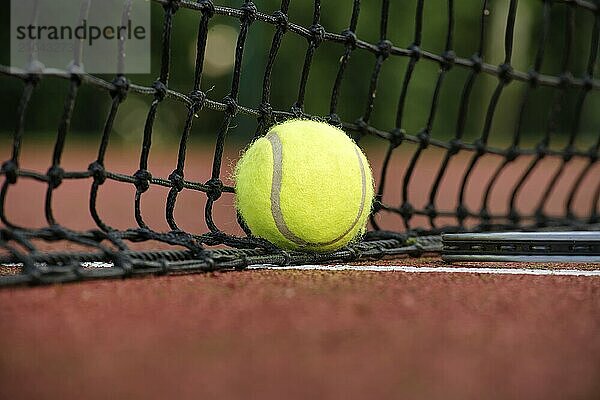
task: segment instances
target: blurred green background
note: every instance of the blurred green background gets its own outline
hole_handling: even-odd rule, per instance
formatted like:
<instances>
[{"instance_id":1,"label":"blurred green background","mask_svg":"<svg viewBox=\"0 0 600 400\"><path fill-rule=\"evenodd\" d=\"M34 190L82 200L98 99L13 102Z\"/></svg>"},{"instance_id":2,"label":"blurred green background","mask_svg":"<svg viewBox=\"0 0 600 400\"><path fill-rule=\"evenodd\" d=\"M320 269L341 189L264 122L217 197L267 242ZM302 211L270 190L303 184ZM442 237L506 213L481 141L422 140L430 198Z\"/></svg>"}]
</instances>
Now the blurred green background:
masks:
<instances>
[{"instance_id":1,"label":"blurred green background","mask_svg":"<svg viewBox=\"0 0 600 400\"><path fill-rule=\"evenodd\" d=\"M211 21L202 88L212 100L220 100L230 92L235 48L240 20L216 14ZM305 39L293 33L286 33L273 70L271 104L275 110L289 110L296 100L307 44ZM261 99L263 75L275 27L257 20L250 28L244 55L239 104L257 109ZM199 12L182 8L175 14L170 89L188 94L192 86ZM339 44L324 42L316 51L307 87L305 111L318 116L328 116L332 88L345 47ZM26 134L53 139L59 121L67 88L66 80L45 78L34 93L25 126ZM342 86L338 112L342 120L351 122L364 115L375 55L357 48L352 54ZM393 130L400 90L408 62L408 58L392 56L384 63L370 124L381 130ZM410 134L415 134L426 125L439 68L437 64L423 59L418 62L410 87L403 128ZM532 66L540 34L543 1L523 0L518 5L512 66L518 71L528 71ZM72 123L71 136L82 138L100 137L111 99L106 92L84 85L80 90ZM443 87L432 133L435 138L448 139L454 136L460 95L470 70L455 66L448 74ZM483 0L455 0L454 50L459 57L469 58L477 49ZM151 96L130 94L120 110L114 129L113 142L140 143ZM492 145L505 146L513 133L521 97L527 85L514 81L504 91L495 115L490 141ZM442 0L425 1L422 48L440 55L444 50L448 19L447 2ZM484 61L498 66L504 60L504 36L509 0L490 1ZM545 131L555 89L539 88L531 97L523 127L525 145L534 145ZM486 110L498 80L494 77L482 73L476 82L470 104L465 139L470 142L481 135ZM575 29L569 70L577 77L583 76L589 56L594 14L575 7ZM559 75L565 48L566 4L554 4L552 11L552 26L541 73ZM154 131L154 144L175 143L180 139L187 110L183 104L167 99L160 107ZM396 46L406 48L413 42L416 0L391 2L388 39ZM2 103L0 110L0 135L8 141L14 129L16 111L23 84L10 76L0 76ZM600 121L600 93L594 91L589 94L583 110L577 147L586 148L597 138ZM322 4L321 23L327 31L339 33L348 27L352 9L352 0L324 0ZM148 86L157 78L160 65L160 42L164 9L152 1L152 75L129 75L132 82ZM357 33L358 38L374 43L378 42L382 0L362 1ZM213 140L223 117L222 113L205 109L199 113L192 132L191 142ZM577 89L569 89L559 115L557 131L553 139L553 147L561 146L574 123ZM234 121L228 138L236 142L248 141L256 128L256 119L240 114ZM311 23L314 3L304 0L291 0L289 21L308 27ZM0 64L9 65L9 12L0 13L1 35ZM270 14L280 8L278 0L256 0L259 11ZM243 1L218 1L214 3L239 8ZM4 11L9 5L9 0L2 0Z\"/></svg>"}]
</instances>

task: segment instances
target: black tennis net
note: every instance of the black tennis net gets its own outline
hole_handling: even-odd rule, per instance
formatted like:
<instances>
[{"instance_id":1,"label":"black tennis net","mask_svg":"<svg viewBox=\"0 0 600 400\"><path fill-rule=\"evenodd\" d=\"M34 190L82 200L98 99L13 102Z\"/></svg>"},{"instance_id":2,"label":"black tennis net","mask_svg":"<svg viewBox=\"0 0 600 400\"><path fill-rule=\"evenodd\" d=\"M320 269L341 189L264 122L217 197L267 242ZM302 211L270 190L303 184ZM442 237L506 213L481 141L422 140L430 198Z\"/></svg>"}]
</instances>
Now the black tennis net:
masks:
<instances>
[{"instance_id":1,"label":"black tennis net","mask_svg":"<svg viewBox=\"0 0 600 400\"><path fill-rule=\"evenodd\" d=\"M0 74L8 79L21 80L24 87L14 120L11 157L2 164L0 199L0 264L5 265L0 284L43 283L138 275L242 269L253 264L281 265L356 261L440 251L440 233L447 232L551 229L597 229L600 188L599 170L600 127L590 111L600 90L600 81L595 78L600 29L600 9L597 3L579 0L527 2L536 4L536 39L532 45L530 70L520 70L513 65L514 50L518 41L519 3L515 0L508 1L501 35L491 39L503 47L503 60L497 65L488 61L490 3L482 1L477 8L478 21L471 35L476 51L471 55L455 54L454 32L461 20L453 0L439 3L445 31L443 52L430 52L423 42L425 0L418 0L407 9L414 13L414 29L405 46L390 41L390 32L399 27L392 22L390 0L381 1L378 21L379 39L372 41L363 40L357 30L362 2L348 0L351 10L346 30L331 33L321 22L321 1L314 0L311 25L298 24L289 18L290 0L282 0L277 11L267 14L251 1L240 2L240 7L222 6L211 0L152 0L162 6L160 76L150 87L135 83L134 78L121 74L109 80L77 70L28 71L0 65ZM329 254L287 252L252 236L239 218L237 223L246 236L221 227L213 219L215 206L226 196L233 197L234 187L225 183L224 151L233 122L241 114L254 120L254 137L262 136L272 124L291 118L320 118L342 128L360 142L370 139L384 144L383 156L376 160L376 196L368 233L362 241ZM36 118L27 111L41 79L62 81L68 92L55 136L53 156L47 172L32 170L21 162L20 154L28 120ZM104 93L112 99L95 159L90 159L88 170L65 170L61 162L79 94L83 86ZM137 171L126 174L112 170L105 161L118 112L132 93L150 98ZM223 99L213 98L203 84L203 68L211 19L220 17L240 20L229 92ZM170 176L154 176L148 164L158 110L166 100L183 103L188 111L180 137L176 164ZM170 88L173 25L183 9L197 14L196 55L193 84L186 93ZM213 135L210 179L202 183L186 179L186 155L195 115L204 108L222 114L221 126ZM271 104L272 75L285 37L291 35L306 39L304 58L293 73L301 76L293 105L284 110ZM240 81L244 73L243 61L251 28L258 23L273 26L260 91L255 94L257 107L240 102ZM68 180L89 181L88 192L82 194L95 225L86 230L74 230L60 224L53 213L56 192ZM6 205L16 187L28 179L46 184L44 211L47 227L33 228L16 224ZM311 69L325 42L339 49L337 72L327 87L320 88L320 95L329 97L329 109L318 116L307 112L304 105ZM136 187L132 201L137 226L118 230L105 221L98 207L100 191L111 180ZM353 99L364 105L361 114L349 120L342 107L347 72L357 54L372 56L371 67L361 72L368 87L365 99ZM205 195L204 216L207 232L193 233L180 228L174 211L179 197L189 190ZM168 189L163 212L170 230L159 231L147 223L141 206L149 189L158 186ZM508 132L494 132L493 125L504 94L518 85L513 128ZM404 60L404 67L397 70L397 101L393 104L376 103L377 89L387 85L382 72L393 59ZM430 82L431 96L411 96L411 85L421 64L435 65L436 71ZM484 105L477 108L482 124L475 131L468 122L473 113L476 87L480 80L492 78L493 88ZM452 105L456 110L453 126L445 126L445 135L435 135L434 124L440 109ZM406 125L407 103L418 103L428 116L417 130ZM540 91L547 97L542 114L537 106L533 136L524 132ZM553 73L545 73L547 54L556 36L561 38L559 57L554 57ZM453 88L451 97L440 95L452 71L462 71L461 86ZM547 203L556 190L566 193L560 212L547 212ZM532 185L540 196L530 208L522 209L518 200ZM425 183L419 175L423 162L432 151L437 157ZM380 126L372 121L375 110L393 117L393 126ZM452 197L442 192L450 171L458 172ZM158 243L156 249L132 250L131 243ZM541 181L536 174L541 169L548 170L547 160L554 160L547 179ZM410 186L419 180L419 195L426 200L416 202ZM583 127L592 133L585 147L579 145ZM400 173L393 167L397 153L405 161ZM494 198L499 185L508 188L502 201ZM580 14L586 15L587 27L582 40ZM476 191L477 206L469 205L468 192ZM496 134L506 139L503 147L492 144ZM583 189L588 193L585 202L577 201ZM572 71L573 64L584 65L579 72ZM559 137L560 146L552 146L555 137ZM38 246L40 242L50 243L52 248ZM393 189L398 198L387 196ZM392 225L384 222L396 217ZM500 211L493 206L501 201Z\"/></svg>"}]
</instances>

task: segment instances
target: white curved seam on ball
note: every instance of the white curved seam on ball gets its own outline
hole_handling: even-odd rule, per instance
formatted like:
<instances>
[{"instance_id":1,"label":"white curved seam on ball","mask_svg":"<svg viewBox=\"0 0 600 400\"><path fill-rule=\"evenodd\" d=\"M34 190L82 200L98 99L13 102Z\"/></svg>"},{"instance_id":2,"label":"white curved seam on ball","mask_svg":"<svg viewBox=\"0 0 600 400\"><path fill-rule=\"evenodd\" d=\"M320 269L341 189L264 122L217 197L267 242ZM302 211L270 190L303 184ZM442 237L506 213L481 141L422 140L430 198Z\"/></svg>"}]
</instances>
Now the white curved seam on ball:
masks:
<instances>
[{"instance_id":1,"label":"white curved seam on ball","mask_svg":"<svg viewBox=\"0 0 600 400\"><path fill-rule=\"evenodd\" d=\"M271 145L273 160L273 172L270 197L271 199L271 212L278 230L286 239L300 246L307 246L309 243L295 235L288 227L284 220L280 202L280 195L282 183L282 169L283 147L279 137L274 131L266 136Z\"/></svg>"},{"instance_id":2,"label":"white curved seam on ball","mask_svg":"<svg viewBox=\"0 0 600 400\"><path fill-rule=\"evenodd\" d=\"M367 180L365 166L359 149L354 145L354 150L358 159L361 175L361 200L357 214L354 220L347 230L333 240L325 242L309 242L297 236L290 230L285 221L281 207L280 199L282 182L283 158L283 146L280 138L277 132L271 132L265 136L271 145L273 158L273 175L271 189L271 212L279 232L288 240L300 246L324 246L333 244L343 238L355 228L365 208L366 198L366 190Z\"/></svg>"}]
</instances>

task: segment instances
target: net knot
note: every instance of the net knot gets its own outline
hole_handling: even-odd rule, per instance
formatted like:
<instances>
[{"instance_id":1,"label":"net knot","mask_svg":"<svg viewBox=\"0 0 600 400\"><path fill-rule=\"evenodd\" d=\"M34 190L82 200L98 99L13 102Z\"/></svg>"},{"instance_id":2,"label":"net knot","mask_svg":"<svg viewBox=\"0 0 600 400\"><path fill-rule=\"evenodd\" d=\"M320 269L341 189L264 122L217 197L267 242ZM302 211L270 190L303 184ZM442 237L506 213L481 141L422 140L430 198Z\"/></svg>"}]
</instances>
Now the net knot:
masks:
<instances>
[{"instance_id":1,"label":"net knot","mask_svg":"<svg viewBox=\"0 0 600 400\"><path fill-rule=\"evenodd\" d=\"M135 241L151 240L155 238L154 237L152 233L149 229L145 228L140 228L132 231L135 233Z\"/></svg>"},{"instance_id":2,"label":"net knot","mask_svg":"<svg viewBox=\"0 0 600 400\"><path fill-rule=\"evenodd\" d=\"M435 204L429 204L425 207L425 211L428 217L432 219L437 217L438 215L438 213L434 205Z\"/></svg>"},{"instance_id":3,"label":"net knot","mask_svg":"<svg viewBox=\"0 0 600 400\"><path fill-rule=\"evenodd\" d=\"M166 275L169 271L169 266L168 261L164 259L160 259L159 261L158 259L159 266L159 270L157 273L157 275Z\"/></svg>"},{"instance_id":4,"label":"net knot","mask_svg":"<svg viewBox=\"0 0 600 400\"><path fill-rule=\"evenodd\" d=\"M511 146L508 150L505 155L506 160L509 162L511 162L515 160L520 154L519 150L517 146Z\"/></svg>"},{"instance_id":5,"label":"net knot","mask_svg":"<svg viewBox=\"0 0 600 400\"><path fill-rule=\"evenodd\" d=\"M31 75L36 76L39 81L40 76L46 68L45 64L38 60L31 60L26 67L26 71Z\"/></svg>"},{"instance_id":6,"label":"net knot","mask_svg":"<svg viewBox=\"0 0 600 400\"><path fill-rule=\"evenodd\" d=\"M296 118L304 118L305 116L303 112L302 108L297 102L293 104L290 111L294 116Z\"/></svg>"},{"instance_id":7,"label":"net knot","mask_svg":"<svg viewBox=\"0 0 600 400\"><path fill-rule=\"evenodd\" d=\"M547 226L548 219L546 215L544 214L543 210L536 210L535 214L536 224L541 227L543 227Z\"/></svg>"},{"instance_id":8,"label":"net knot","mask_svg":"<svg viewBox=\"0 0 600 400\"><path fill-rule=\"evenodd\" d=\"M211 257L206 255L203 257L203 261L206 263L207 269L207 270L211 271L215 271L216 269L216 264L215 259Z\"/></svg>"},{"instance_id":9,"label":"net knot","mask_svg":"<svg viewBox=\"0 0 600 400\"><path fill-rule=\"evenodd\" d=\"M536 88L540 85L539 84L540 75L538 71L531 69L528 74L529 78L529 83L532 88Z\"/></svg>"},{"instance_id":10,"label":"net knot","mask_svg":"<svg viewBox=\"0 0 600 400\"><path fill-rule=\"evenodd\" d=\"M162 4L164 9L167 11L171 11L173 13L177 12L180 7L180 0L167 0L166 2Z\"/></svg>"},{"instance_id":11,"label":"net knot","mask_svg":"<svg viewBox=\"0 0 600 400\"><path fill-rule=\"evenodd\" d=\"M53 188L57 188L62 183L64 176L65 170L60 167L56 165L53 165L47 172L48 182L50 187Z\"/></svg>"},{"instance_id":12,"label":"net knot","mask_svg":"<svg viewBox=\"0 0 600 400\"><path fill-rule=\"evenodd\" d=\"M357 44L357 37L354 31L349 30L345 30L340 34L344 37L346 45L346 46L352 48L350 49L355 49Z\"/></svg>"},{"instance_id":13,"label":"net knot","mask_svg":"<svg viewBox=\"0 0 600 400\"><path fill-rule=\"evenodd\" d=\"M276 253L282 257L282 261L276 265L283 267L291 264L291 258L290 254L286 251L285 250L281 250Z\"/></svg>"},{"instance_id":14,"label":"net knot","mask_svg":"<svg viewBox=\"0 0 600 400\"><path fill-rule=\"evenodd\" d=\"M511 82L513 78L513 69L511 65L507 63L503 63L499 65L498 77L505 85Z\"/></svg>"},{"instance_id":15,"label":"net knot","mask_svg":"<svg viewBox=\"0 0 600 400\"><path fill-rule=\"evenodd\" d=\"M413 216L414 212L414 208L410 203L406 202L400 207L399 211L402 217L406 220L410 219Z\"/></svg>"},{"instance_id":16,"label":"net knot","mask_svg":"<svg viewBox=\"0 0 600 400\"><path fill-rule=\"evenodd\" d=\"M521 218L520 214L514 209L511 209L509 212L509 219L512 223L516 225L520 222Z\"/></svg>"},{"instance_id":17,"label":"net knot","mask_svg":"<svg viewBox=\"0 0 600 400\"><path fill-rule=\"evenodd\" d=\"M113 98L118 98L120 102L124 101L128 93L130 87L128 79L125 76L121 75L115 78L112 82L114 88L109 92Z\"/></svg>"},{"instance_id":18,"label":"net knot","mask_svg":"<svg viewBox=\"0 0 600 400\"><path fill-rule=\"evenodd\" d=\"M314 24L309 27L309 31L311 35L308 41L312 43L314 47L317 47L323 42L325 34L325 30L323 26L319 24Z\"/></svg>"},{"instance_id":19,"label":"net knot","mask_svg":"<svg viewBox=\"0 0 600 400\"><path fill-rule=\"evenodd\" d=\"M425 149L429 146L431 138L429 134L426 130L422 130L422 131L418 133L417 137L419 140L421 149Z\"/></svg>"},{"instance_id":20,"label":"net knot","mask_svg":"<svg viewBox=\"0 0 600 400\"><path fill-rule=\"evenodd\" d=\"M582 83L583 83L583 89L587 91L588 91L593 89L593 78L588 75L584 75Z\"/></svg>"},{"instance_id":21,"label":"net knot","mask_svg":"<svg viewBox=\"0 0 600 400\"><path fill-rule=\"evenodd\" d=\"M10 184L14 184L17 182L18 174L18 163L13 160L9 160L4 163L3 163L1 168L0 171L2 171L5 175L7 180Z\"/></svg>"},{"instance_id":22,"label":"net knot","mask_svg":"<svg viewBox=\"0 0 600 400\"><path fill-rule=\"evenodd\" d=\"M563 157L562 157L565 162L568 162L574 157L575 151L573 147L574 146L568 145L563 151Z\"/></svg>"},{"instance_id":23,"label":"net knot","mask_svg":"<svg viewBox=\"0 0 600 400\"><path fill-rule=\"evenodd\" d=\"M92 230L87 232L92 236L92 240L93 240L98 243L100 243L104 240L105 240L107 236L106 235L103 231L97 230Z\"/></svg>"},{"instance_id":24,"label":"net knot","mask_svg":"<svg viewBox=\"0 0 600 400\"><path fill-rule=\"evenodd\" d=\"M153 83L152 87L155 91L154 95L156 100L161 101L166 97L167 93L167 87L162 81L158 80Z\"/></svg>"},{"instance_id":25,"label":"net knot","mask_svg":"<svg viewBox=\"0 0 600 400\"><path fill-rule=\"evenodd\" d=\"M283 12L280 10L278 10L273 13L273 17L275 18L276 24L280 29L281 31L286 32L288 28L289 20L288 16Z\"/></svg>"},{"instance_id":26,"label":"net knot","mask_svg":"<svg viewBox=\"0 0 600 400\"><path fill-rule=\"evenodd\" d=\"M225 111L232 116L238 115L237 114L239 110L239 106L237 102L234 98L229 95L223 99L224 104L226 105L226 109Z\"/></svg>"},{"instance_id":27,"label":"net knot","mask_svg":"<svg viewBox=\"0 0 600 400\"><path fill-rule=\"evenodd\" d=\"M269 126L272 125L273 121L273 110L272 106L268 103L261 103L259 106L260 118L262 122Z\"/></svg>"},{"instance_id":28,"label":"net knot","mask_svg":"<svg viewBox=\"0 0 600 400\"><path fill-rule=\"evenodd\" d=\"M133 175L135 179L134 183L136 188L138 192L142 193L146 192L149 188L152 177L151 173L148 170L140 169Z\"/></svg>"},{"instance_id":29,"label":"net knot","mask_svg":"<svg viewBox=\"0 0 600 400\"><path fill-rule=\"evenodd\" d=\"M182 191L184 187L184 178L182 174L177 170L175 170L169 175L169 179L171 183L173 188L178 192Z\"/></svg>"},{"instance_id":30,"label":"net knot","mask_svg":"<svg viewBox=\"0 0 600 400\"><path fill-rule=\"evenodd\" d=\"M588 156L590 160L591 163L595 163L596 162L600 159L600 154L599 156L598 150L593 147L591 147L588 152Z\"/></svg>"},{"instance_id":31,"label":"net knot","mask_svg":"<svg viewBox=\"0 0 600 400\"><path fill-rule=\"evenodd\" d=\"M453 50L448 50L442 54L442 60L440 63L441 68L445 71L450 70L454 65L456 57L456 55Z\"/></svg>"},{"instance_id":32,"label":"net knot","mask_svg":"<svg viewBox=\"0 0 600 400\"><path fill-rule=\"evenodd\" d=\"M77 83L79 86L82 82L82 75L85 74L84 67L80 65L74 61L71 61L69 65L67 67L67 71L69 72L70 76L70 80Z\"/></svg>"},{"instance_id":33,"label":"net knot","mask_svg":"<svg viewBox=\"0 0 600 400\"><path fill-rule=\"evenodd\" d=\"M40 82L42 75L41 75L45 69L45 65L38 60L34 60L28 64L27 69L26 69L28 73L26 77L25 82L29 83L35 86Z\"/></svg>"},{"instance_id":34,"label":"net knot","mask_svg":"<svg viewBox=\"0 0 600 400\"><path fill-rule=\"evenodd\" d=\"M486 152L486 146L484 142L480 139L477 139L474 143L474 148L478 156L481 156L485 154Z\"/></svg>"},{"instance_id":35,"label":"net knot","mask_svg":"<svg viewBox=\"0 0 600 400\"><path fill-rule=\"evenodd\" d=\"M215 13L215 8L213 3L212 0L198 0L198 4L201 11L203 15L209 18L213 17Z\"/></svg>"},{"instance_id":36,"label":"net knot","mask_svg":"<svg viewBox=\"0 0 600 400\"><path fill-rule=\"evenodd\" d=\"M207 196L210 200L215 201L220 198L223 192L223 183L220 179L216 178L212 178L205 183Z\"/></svg>"},{"instance_id":37,"label":"net knot","mask_svg":"<svg viewBox=\"0 0 600 400\"><path fill-rule=\"evenodd\" d=\"M404 130L400 128L396 128L391 131L391 135L390 139L391 145L395 148L401 145L405 138L405 130Z\"/></svg>"},{"instance_id":38,"label":"net knot","mask_svg":"<svg viewBox=\"0 0 600 400\"><path fill-rule=\"evenodd\" d=\"M392 47L392 42L386 39L381 41L378 44L378 55L384 59L387 59L391 53Z\"/></svg>"},{"instance_id":39,"label":"net knot","mask_svg":"<svg viewBox=\"0 0 600 400\"><path fill-rule=\"evenodd\" d=\"M565 72L560 75L559 80L559 86L564 89L565 89L572 84L573 80L573 78L572 74L568 72Z\"/></svg>"},{"instance_id":40,"label":"net knot","mask_svg":"<svg viewBox=\"0 0 600 400\"><path fill-rule=\"evenodd\" d=\"M250 24L255 21L257 12L258 12L256 5L252 2L251 1L247 1L242 5L241 9L243 12L243 14L241 18L241 21L245 23Z\"/></svg>"},{"instance_id":41,"label":"net knot","mask_svg":"<svg viewBox=\"0 0 600 400\"><path fill-rule=\"evenodd\" d=\"M337 127L340 128L342 127L342 123L340 117L335 113L329 114L327 121L329 124Z\"/></svg>"},{"instance_id":42,"label":"net knot","mask_svg":"<svg viewBox=\"0 0 600 400\"><path fill-rule=\"evenodd\" d=\"M487 226L485 227L489 226L489 222L491 218L488 209L484 207L480 210L479 215L482 220L482 225Z\"/></svg>"},{"instance_id":43,"label":"net knot","mask_svg":"<svg viewBox=\"0 0 600 400\"><path fill-rule=\"evenodd\" d=\"M192 112L197 112L203 109L205 102L206 98L206 94L203 91L199 90L195 90L191 92L189 96L192 103L190 108L194 111Z\"/></svg>"},{"instance_id":44,"label":"net knot","mask_svg":"<svg viewBox=\"0 0 600 400\"><path fill-rule=\"evenodd\" d=\"M474 54L471 58L472 65L472 69L477 73L479 73L482 71L483 67L483 61L479 54Z\"/></svg>"},{"instance_id":45,"label":"net knot","mask_svg":"<svg viewBox=\"0 0 600 400\"><path fill-rule=\"evenodd\" d=\"M468 217L469 213L466 207L462 204L460 204L456 209L456 215L458 220L462 222L462 221Z\"/></svg>"},{"instance_id":46,"label":"net knot","mask_svg":"<svg viewBox=\"0 0 600 400\"><path fill-rule=\"evenodd\" d=\"M355 123L360 134L364 136L368 134L368 123L361 117L356 120Z\"/></svg>"},{"instance_id":47,"label":"net knot","mask_svg":"<svg viewBox=\"0 0 600 400\"><path fill-rule=\"evenodd\" d=\"M536 147L536 151L539 159L543 159L548 153L548 149L546 144L545 143L541 143Z\"/></svg>"},{"instance_id":48,"label":"net knot","mask_svg":"<svg viewBox=\"0 0 600 400\"><path fill-rule=\"evenodd\" d=\"M106 171L104 167L100 162L96 161L95 161L88 166L88 170L92 175L94 179L94 181L100 185L104 183L107 180Z\"/></svg>"},{"instance_id":49,"label":"net knot","mask_svg":"<svg viewBox=\"0 0 600 400\"><path fill-rule=\"evenodd\" d=\"M458 154L462 147L462 142L458 139L454 138L456 139L452 139L449 143L450 147L448 149L448 154L452 156Z\"/></svg>"},{"instance_id":50,"label":"net knot","mask_svg":"<svg viewBox=\"0 0 600 400\"><path fill-rule=\"evenodd\" d=\"M372 204L372 213L374 214L380 211L384 208L383 205L382 200L382 196L381 194L377 194Z\"/></svg>"},{"instance_id":51,"label":"net knot","mask_svg":"<svg viewBox=\"0 0 600 400\"><path fill-rule=\"evenodd\" d=\"M410 56L414 61L418 61L421 57L422 53L420 47L416 44L411 44L408 48L408 49L410 52L411 53Z\"/></svg>"},{"instance_id":52,"label":"net knot","mask_svg":"<svg viewBox=\"0 0 600 400\"><path fill-rule=\"evenodd\" d=\"M47 228L48 232L52 235L57 239L62 240L67 239L69 236L66 230L58 225L53 225Z\"/></svg>"}]
</instances>

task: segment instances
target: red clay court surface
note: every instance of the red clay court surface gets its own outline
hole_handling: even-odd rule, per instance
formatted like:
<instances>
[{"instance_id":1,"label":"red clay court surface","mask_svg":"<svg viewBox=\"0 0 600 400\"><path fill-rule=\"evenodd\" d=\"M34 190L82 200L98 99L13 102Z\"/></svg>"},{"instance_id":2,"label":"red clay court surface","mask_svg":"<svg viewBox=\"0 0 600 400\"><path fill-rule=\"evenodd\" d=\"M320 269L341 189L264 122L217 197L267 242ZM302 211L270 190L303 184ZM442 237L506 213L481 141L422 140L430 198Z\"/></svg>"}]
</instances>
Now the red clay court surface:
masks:
<instances>
[{"instance_id":1,"label":"red clay court surface","mask_svg":"<svg viewBox=\"0 0 600 400\"><path fill-rule=\"evenodd\" d=\"M592 399L600 397L600 278L461 275L357 272L302 272L270 270L96 282L47 287L0 290L0 397L7 399L207 398L304 399L310 398L529 399Z\"/></svg>"},{"instance_id":2,"label":"red clay court surface","mask_svg":"<svg viewBox=\"0 0 600 400\"><path fill-rule=\"evenodd\" d=\"M295 271L253 270L240 272L90 282L42 287L0 288L0 399L164 399L169 398L220 399L224 398L289 399L325 398L464 399L600 399L600 277L504 275L346 271ZM55 193L56 220L74 229L93 227L87 206L90 181L65 182ZM18 223L27 226L43 226L44 184L23 180L10 191L6 212ZM133 185L109 184L100 190L99 211L109 224L122 228L133 226ZM204 194L182 192L175 213L182 228L203 233ZM151 227L163 231L165 188L153 188L144 197L142 211ZM428 191L420 185L434 178L439 157L434 154L419 169L421 176L413 180L412 195L417 206L427 199ZM95 155L92 148L75 147L65 152L64 168L68 170L85 170ZM206 182L212 155L190 153L187 179ZM217 224L226 232L238 232L232 217L233 196L224 195L215 211ZM22 167L46 172L51 152L47 149L28 151L25 145ZM132 173L136 168L136 156L111 151L107 166L115 172ZM452 205L462 170L454 167L441 191L440 204ZM156 155L150 169L155 177L166 177L174 166L173 152ZM380 264L442 266L438 258L386 260ZM477 172L468 200L475 210L478 202L486 171ZM511 185L498 184L493 206L501 212ZM399 202L401 179L388 182L389 203ZM595 186L585 184L575 210L584 210ZM532 184L521 197L534 205L540 190ZM562 205L565 194L556 190L549 202L550 211ZM383 227L400 230L399 219L387 218ZM556 166L550 163L536 179L548 179ZM399 159L392 175L401 176L406 163ZM566 170L564 185L573 180L577 167ZM1 148L0 160L8 158L8 147ZM599 269L588 264L568 268ZM562 266L525 265L529 267L558 268ZM43 247L56 250L56 243Z\"/></svg>"}]
</instances>

